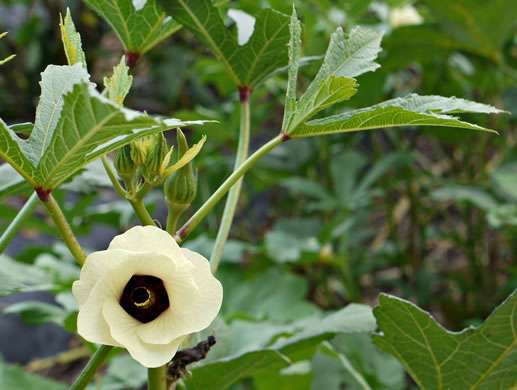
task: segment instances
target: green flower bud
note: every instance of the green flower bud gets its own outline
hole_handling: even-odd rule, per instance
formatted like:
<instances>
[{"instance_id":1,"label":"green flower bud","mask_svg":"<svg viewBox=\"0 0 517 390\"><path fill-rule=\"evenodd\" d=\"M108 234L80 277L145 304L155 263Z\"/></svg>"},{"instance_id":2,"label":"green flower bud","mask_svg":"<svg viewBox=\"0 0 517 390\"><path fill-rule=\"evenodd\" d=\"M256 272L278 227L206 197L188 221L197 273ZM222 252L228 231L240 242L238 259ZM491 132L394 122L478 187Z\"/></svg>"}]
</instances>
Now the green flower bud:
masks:
<instances>
[{"instance_id":1,"label":"green flower bud","mask_svg":"<svg viewBox=\"0 0 517 390\"><path fill-rule=\"evenodd\" d=\"M131 180L134 176L137 170L137 166L133 160L131 156L131 148L129 145L125 145L117 150L114 161L114 166L118 174L123 180L127 182Z\"/></svg>"},{"instance_id":2,"label":"green flower bud","mask_svg":"<svg viewBox=\"0 0 517 390\"><path fill-rule=\"evenodd\" d=\"M133 160L138 166L142 166L146 163L147 157L151 151L153 147L154 143L154 136L145 136L133 142L131 146L131 156Z\"/></svg>"},{"instance_id":3,"label":"green flower bud","mask_svg":"<svg viewBox=\"0 0 517 390\"><path fill-rule=\"evenodd\" d=\"M153 181L159 178L167 167L169 163L171 153L170 152L166 141L163 133L159 133L155 139L154 145L151 151L147 156L145 167L144 174L149 181Z\"/></svg>"},{"instance_id":4,"label":"green flower bud","mask_svg":"<svg viewBox=\"0 0 517 390\"><path fill-rule=\"evenodd\" d=\"M166 201L171 213L174 213L178 215L184 212L190 205L195 198L197 191L197 175L194 174L192 162L190 162L184 166L167 178L164 184L164 192L166 197ZM177 132L178 154L178 160L188 151L188 144L182 131L178 128Z\"/></svg>"}]
</instances>

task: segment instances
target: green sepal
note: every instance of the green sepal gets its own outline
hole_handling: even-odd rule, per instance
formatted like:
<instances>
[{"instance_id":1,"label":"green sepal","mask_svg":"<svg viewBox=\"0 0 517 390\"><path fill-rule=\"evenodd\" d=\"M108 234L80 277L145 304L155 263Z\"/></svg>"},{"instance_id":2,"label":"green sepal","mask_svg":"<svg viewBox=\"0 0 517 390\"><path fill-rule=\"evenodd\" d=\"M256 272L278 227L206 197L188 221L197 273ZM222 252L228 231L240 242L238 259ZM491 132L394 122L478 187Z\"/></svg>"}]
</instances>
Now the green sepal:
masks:
<instances>
[{"instance_id":1,"label":"green sepal","mask_svg":"<svg viewBox=\"0 0 517 390\"><path fill-rule=\"evenodd\" d=\"M145 164L144 175L149 182L161 181L162 174L167 167L169 163L172 152L172 148L169 150L168 146L163 133L160 133L155 136L154 140L154 144L151 151L148 155Z\"/></svg>"},{"instance_id":2,"label":"green sepal","mask_svg":"<svg viewBox=\"0 0 517 390\"><path fill-rule=\"evenodd\" d=\"M131 145L126 145L121 148L117 150L114 160L114 166L118 174L123 180L127 182L132 180L137 170L137 165L133 160L131 156Z\"/></svg>"},{"instance_id":3,"label":"green sepal","mask_svg":"<svg viewBox=\"0 0 517 390\"><path fill-rule=\"evenodd\" d=\"M167 204L171 213L179 215L187 209L195 198L197 193L197 176L194 172L192 162L189 162L173 174L168 176L164 184L164 191ZM188 152L188 143L182 131L178 128L177 133L178 155L178 161Z\"/></svg>"}]
</instances>

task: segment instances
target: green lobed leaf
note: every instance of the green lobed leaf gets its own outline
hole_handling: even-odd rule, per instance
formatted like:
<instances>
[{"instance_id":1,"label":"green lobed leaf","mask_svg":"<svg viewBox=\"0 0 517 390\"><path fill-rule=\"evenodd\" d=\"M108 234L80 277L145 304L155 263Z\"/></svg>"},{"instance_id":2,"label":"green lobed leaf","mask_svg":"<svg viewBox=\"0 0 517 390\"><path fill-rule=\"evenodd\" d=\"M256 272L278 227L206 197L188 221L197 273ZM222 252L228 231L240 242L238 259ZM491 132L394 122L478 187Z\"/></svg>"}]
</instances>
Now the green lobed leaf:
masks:
<instances>
[{"instance_id":1,"label":"green lobed leaf","mask_svg":"<svg viewBox=\"0 0 517 390\"><path fill-rule=\"evenodd\" d=\"M65 390L69 387L63 384L36 374L24 372L22 368L18 366L8 364L0 360L0 388L5 389L42 390L40 389L50 390Z\"/></svg>"},{"instance_id":2,"label":"green lobed leaf","mask_svg":"<svg viewBox=\"0 0 517 390\"><path fill-rule=\"evenodd\" d=\"M323 109L342 101L350 99L357 91L356 87L358 86L355 79L343 77L337 77L332 75L316 84L312 84L296 105L296 110L285 132L289 134L307 120Z\"/></svg>"},{"instance_id":3,"label":"green lobed leaf","mask_svg":"<svg viewBox=\"0 0 517 390\"><path fill-rule=\"evenodd\" d=\"M286 129L291 121L291 119L296 110L296 102L297 98L296 94L297 88L297 82L300 59L301 34L302 30L300 21L298 19L294 5L293 6L293 11L291 16L289 28L290 30L290 39L288 45L288 54L289 62L288 79L285 104L285 109L282 127L282 129Z\"/></svg>"},{"instance_id":4,"label":"green lobed leaf","mask_svg":"<svg viewBox=\"0 0 517 390\"><path fill-rule=\"evenodd\" d=\"M449 98L438 96L420 96L413 93L403 98L397 98L369 107L310 121L288 133L289 136L294 138L373 129L378 128L409 126L438 126L464 128L474 130L480 130L498 133L494 131L477 125L462 121L452 116L443 114L456 113L498 113L503 112L494 107L453 97Z\"/></svg>"},{"instance_id":5,"label":"green lobed leaf","mask_svg":"<svg viewBox=\"0 0 517 390\"><path fill-rule=\"evenodd\" d=\"M42 74L42 79L40 83L42 92L39 103L36 110L36 117L33 130L29 139L20 144L24 154L36 168L54 136L54 132L62 115L64 103L64 97L72 91L75 85L81 83L89 83L89 75L79 62L72 66L60 66L52 65L48 66Z\"/></svg>"},{"instance_id":6,"label":"green lobed leaf","mask_svg":"<svg viewBox=\"0 0 517 390\"><path fill-rule=\"evenodd\" d=\"M123 106L123 102L125 98L131 87L133 78L128 72L129 68L125 63L125 56L123 56L119 64L115 68L114 66L112 77L110 78L105 77L103 81L106 88L108 92L108 98L113 101L120 106Z\"/></svg>"},{"instance_id":7,"label":"green lobed leaf","mask_svg":"<svg viewBox=\"0 0 517 390\"><path fill-rule=\"evenodd\" d=\"M485 211L489 211L496 208L498 206L498 202L489 194L478 187L458 184L450 184L434 190L430 193L430 198L436 201L452 201L456 203L460 203L467 202Z\"/></svg>"},{"instance_id":8,"label":"green lobed leaf","mask_svg":"<svg viewBox=\"0 0 517 390\"><path fill-rule=\"evenodd\" d=\"M60 14L60 26L62 37L63 44L68 62L69 65L73 65L77 63L81 63L84 68L87 69L85 55L82 49L82 46L80 34L76 31L75 26L71 17L69 9L67 7L67 11L64 21Z\"/></svg>"},{"instance_id":9,"label":"green lobed leaf","mask_svg":"<svg viewBox=\"0 0 517 390\"><path fill-rule=\"evenodd\" d=\"M156 3L156 0L147 0L138 2L141 8L136 9L134 4L137 3L131 0L85 0L85 3L107 21L115 31L127 52L134 53L143 54L160 42L181 28L178 23L167 16Z\"/></svg>"},{"instance_id":10,"label":"green lobed leaf","mask_svg":"<svg viewBox=\"0 0 517 390\"><path fill-rule=\"evenodd\" d=\"M23 193L30 194L33 190L29 183L9 164L2 164L0 167L0 200L15 195Z\"/></svg>"},{"instance_id":11,"label":"green lobed leaf","mask_svg":"<svg viewBox=\"0 0 517 390\"><path fill-rule=\"evenodd\" d=\"M20 314L22 321L28 324L42 324L51 322L61 326L67 315L67 313L64 309L57 305L39 301L32 301L28 300L11 304L1 312L4 314L11 314L16 313Z\"/></svg>"},{"instance_id":12,"label":"green lobed leaf","mask_svg":"<svg viewBox=\"0 0 517 390\"><path fill-rule=\"evenodd\" d=\"M256 18L254 31L248 42L240 47L235 37L225 25L218 12L210 0L157 0L166 12L192 31L196 37L209 46L225 67L233 80L236 86L254 89L277 69L285 65L288 59L285 52L285 47L289 40L289 17L269 8L260 11Z\"/></svg>"},{"instance_id":13,"label":"green lobed leaf","mask_svg":"<svg viewBox=\"0 0 517 390\"><path fill-rule=\"evenodd\" d=\"M297 104L292 102L292 96L286 99L286 111L282 131L291 136L291 134L319 111L329 106L348 99L356 93L357 84L353 77L369 71L373 71L380 66L374 61L381 49L380 44L382 37L382 32L355 27L347 37L340 27L332 34L330 43L319 71ZM296 39L297 29L291 29L292 39ZM297 60L293 52L292 61ZM293 106L297 108L293 114L292 110ZM293 92L288 90L288 95Z\"/></svg>"},{"instance_id":14,"label":"green lobed leaf","mask_svg":"<svg viewBox=\"0 0 517 390\"><path fill-rule=\"evenodd\" d=\"M8 127L2 119L0 119L0 157L8 163L30 183L34 187L39 178L39 175L31 162L24 154L21 148L22 144L22 140Z\"/></svg>"},{"instance_id":15,"label":"green lobed leaf","mask_svg":"<svg viewBox=\"0 0 517 390\"><path fill-rule=\"evenodd\" d=\"M0 156L8 162L35 187L40 187L45 190L55 188L81 168L98 157L143 136L168 129L195 123L200 124L204 122L183 122L179 120L155 118L145 114L123 108L99 94L89 80L89 76L80 63L70 66L49 66L42 75L42 95L37 109L35 124L29 139L23 142L12 130L0 121Z\"/></svg>"},{"instance_id":16,"label":"green lobed leaf","mask_svg":"<svg viewBox=\"0 0 517 390\"><path fill-rule=\"evenodd\" d=\"M372 332L376 326L370 307L363 305L352 304L321 319L316 318L311 321L304 320L299 324L276 326L263 324L267 329L263 336L259 325L245 327L239 331L232 322L231 338L239 338L234 344L239 348L239 352L230 354L214 361L212 360L192 370L192 378L186 380L185 385L188 390L199 390L203 389L222 390L229 388L232 384L243 378L268 370L277 371L294 362L309 359L314 353L321 342L332 337L337 334L348 334ZM216 344L213 348L215 353L218 347L223 349L223 345ZM253 343L246 349L245 343ZM270 345L276 339L280 340Z\"/></svg>"},{"instance_id":17,"label":"green lobed leaf","mask_svg":"<svg viewBox=\"0 0 517 390\"><path fill-rule=\"evenodd\" d=\"M506 40L511 38L511 34L515 27L515 14L517 14L517 2L510 0L494 0L490 2L490 7L485 7L486 3L482 0L456 0L452 2L447 0L423 0L430 12L447 33L473 53L484 56L496 61L501 61L501 51ZM493 26L496 20L497 26Z\"/></svg>"},{"instance_id":18,"label":"green lobed leaf","mask_svg":"<svg viewBox=\"0 0 517 390\"><path fill-rule=\"evenodd\" d=\"M517 295L515 291L504 303L500 305L480 327L466 329L461 332L450 332L439 325L430 315L411 303L396 297L383 294L380 297L380 305L373 310L382 334L372 335L375 344L383 351L396 356L402 363L422 390L461 389L477 390L512 389L517 381L517 356L516 352L517 340Z\"/></svg>"},{"instance_id":19,"label":"green lobed leaf","mask_svg":"<svg viewBox=\"0 0 517 390\"><path fill-rule=\"evenodd\" d=\"M375 70L381 66L374 61L381 50L380 44L382 39L383 33L374 30L362 28L358 26L353 29L347 36L340 27L333 33L322 65L313 82L316 85L331 76L352 78L367 72Z\"/></svg>"}]
</instances>

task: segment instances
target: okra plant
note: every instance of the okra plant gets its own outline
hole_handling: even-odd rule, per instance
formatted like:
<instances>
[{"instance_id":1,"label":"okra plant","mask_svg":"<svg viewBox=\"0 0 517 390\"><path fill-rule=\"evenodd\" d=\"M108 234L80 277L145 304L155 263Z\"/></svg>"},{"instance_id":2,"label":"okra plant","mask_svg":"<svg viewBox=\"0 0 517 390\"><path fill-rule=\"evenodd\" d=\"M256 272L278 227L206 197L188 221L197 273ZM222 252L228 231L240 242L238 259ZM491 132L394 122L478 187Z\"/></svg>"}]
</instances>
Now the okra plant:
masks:
<instances>
[{"instance_id":1,"label":"okra plant","mask_svg":"<svg viewBox=\"0 0 517 390\"><path fill-rule=\"evenodd\" d=\"M67 306L66 323L93 352L91 358L70 389L85 389L97 374L99 388L103 387L102 365L110 359L126 366L130 377L146 366L148 389L209 389L214 390L254 388L258 389L285 388L309 389L315 367L314 357L319 354L340 363L350 375L354 388L369 389L378 388L354 368L346 356L328 341L337 338L345 342L368 335L380 351L394 355L421 389L510 389L517 380L513 363L517 341L515 325L517 298L513 293L482 326L455 333L445 330L427 313L408 302L390 295L381 295L376 309L356 302L334 312L310 311L310 315L278 320L250 322L238 317L227 322L218 314L226 299L238 300L231 288L224 289L218 278L218 270L239 199L245 174L270 152L297 139L368 130L425 126L450 127L496 133L492 130L454 116L467 113L498 114L502 111L492 106L453 97L409 95L381 102L372 106L339 112L337 104L352 99L360 87L360 76L380 67L375 61L381 49L382 32L358 26L345 33L340 27L332 34L325 54L319 58L301 57L302 25L294 7L290 16L268 8L253 16L232 10L239 30L237 37L227 27L215 3L209 0L84 0L87 5L113 27L125 51L111 75L105 76L102 91L91 81L85 52L69 11L61 20L62 41L68 65L49 65L41 75L41 93L33 123L8 124L0 119L0 156L15 179L1 191L14 195L29 184L33 193L0 238L0 250L4 250L37 206L43 204L59 232L60 237L81 269L71 288L75 301ZM208 47L223 67L239 99L240 127L232 130L237 141L233 171L212 194L206 194L203 205L191 212L192 201L201 194L198 185L204 172L195 168L196 156L202 155L210 140L202 134L209 121L176 119L150 115L124 107L125 96L131 92L133 69L148 51L182 28ZM91 252L81 246L54 193L72 179L83 175L97 159L101 162L114 190L131 205L142 226L136 226L113 238L106 250ZM250 154L252 93L278 74L287 75L283 118L274 136ZM209 259L187 247L190 235L226 196L224 210ZM20 276L11 280L0 268L3 295L38 288L38 283ZM144 200L158 192L168 212L166 226L157 224ZM318 72L305 89L299 81L300 66L320 64ZM249 283L249 297L265 294L260 283ZM63 388L62 384L41 378L41 388ZM177 147L170 146L163 132L176 132ZM198 142L190 143L181 128L189 128ZM253 378L253 382L237 387L242 378ZM12 261L3 255L0 263Z\"/></svg>"}]
</instances>

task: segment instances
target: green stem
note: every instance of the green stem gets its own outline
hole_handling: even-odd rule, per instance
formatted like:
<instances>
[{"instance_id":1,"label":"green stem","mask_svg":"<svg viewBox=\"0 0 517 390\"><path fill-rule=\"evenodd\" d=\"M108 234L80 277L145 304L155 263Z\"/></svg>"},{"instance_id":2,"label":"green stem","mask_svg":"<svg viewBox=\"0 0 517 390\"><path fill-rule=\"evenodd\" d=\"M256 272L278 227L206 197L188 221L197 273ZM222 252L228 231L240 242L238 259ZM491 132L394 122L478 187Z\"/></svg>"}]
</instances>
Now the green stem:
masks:
<instances>
[{"instance_id":1,"label":"green stem","mask_svg":"<svg viewBox=\"0 0 517 390\"><path fill-rule=\"evenodd\" d=\"M122 188L105 155L101 158L106 171L114 187L119 194L123 199L127 199L131 204L136 214L140 220L142 224L147 225L155 225L154 221L146 208L143 202L144 196L153 188L150 184L146 182L136 195L134 194L129 194ZM128 186L128 191L133 192L132 183L131 185L127 184Z\"/></svg>"},{"instance_id":2,"label":"green stem","mask_svg":"<svg viewBox=\"0 0 517 390\"><path fill-rule=\"evenodd\" d=\"M234 185L229 192L226 202L222 218L212 252L210 260L212 271L215 274L219 264L224 248L227 239L229 234L242 186L243 175ZM250 134L250 104L249 99L241 101L240 110L240 126L239 141L234 166L234 172L246 160L248 153Z\"/></svg>"},{"instance_id":3,"label":"green stem","mask_svg":"<svg viewBox=\"0 0 517 390\"><path fill-rule=\"evenodd\" d=\"M110 352L114 348L111 346L101 345L94 354L90 360L84 368L78 377L70 388L70 390L82 390L86 388L88 384L92 381L96 373L99 369Z\"/></svg>"},{"instance_id":4,"label":"green stem","mask_svg":"<svg viewBox=\"0 0 517 390\"><path fill-rule=\"evenodd\" d=\"M170 206L168 209L168 214L166 226L166 231L172 236L174 236L177 227L177 223L181 214L172 208Z\"/></svg>"},{"instance_id":5,"label":"green stem","mask_svg":"<svg viewBox=\"0 0 517 390\"><path fill-rule=\"evenodd\" d=\"M179 242L183 241L218 202L231 188L259 159L287 139L282 133L277 136L264 145L254 153L236 170L229 176L226 180L183 226L176 233L176 241Z\"/></svg>"},{"instance_id":6,"label":"green stem","mask_svg":"<svg viewBox=\"0 0 517 390\"><path fill-rule=\"evenodd\" d=\"M5 231L0 238L0 254L4 251L16 235L24 221L30 216L38 204L39 200L36 192L34 192L28 200L20 211L9 225Z\"/></svg>"},{"instance_id":7,"label":"green stem","mask_svg":"<svg viewBox=\"0 0 517 390\"><path fill-rule=\"evenodd\" d=\"M130 201L131 204L136 214L144 226L147 225L155 226L156 225L153 219L146 208L144 204L142 199L137 199L139 200L134 200Z\"/></svg>"},{"instance_id":8,"label":"green stem","mask_svg":"<svg viewBox=\"0 0 517 390\"><path fill-rule=\"evenodd\" d=\"M118 180L110 165L106 156L107 155L103 155L101 158L102 162L107 173L115 189L123 199L127 199L127 192L123 189Z\"/></svg>"},{"instance_id":9,"label":"green stem","mask_svg":"<svg viewBox=\"0 0 517 390\"><path fill-rule=\"evenodd\" d=\"M147 390L166 390L166 365L154 368L148 368L148 385Z\"/></svg>"},{"instance_id":10,"label":"green stem","mask_svg":"<svg viewBox=\"0 0 517 390\"><path fill-rule=\"evenodd\" d=\"M129 199L130 202L136 214L140 220L143 225L149 225L154 226L156 225L152 217L149 213L147 209L144 204L143 199L148 192L152 189L152 185L147 182L145 182L142 187L136 194L134 199Z\"/></svg>"},{"instance_id":11,"label":"green stem","mask_svg":"<svg viewBox=\"0 0 517 390\"><path fill-rule=\"evenodd\" d=\"M60 233L60 234L68 248L79 264L82 266L86 257L86 256L80 245L77 240L59 206L52 195L49 195L47 199L43 202Z\"/></svg>"}]
</instances>

